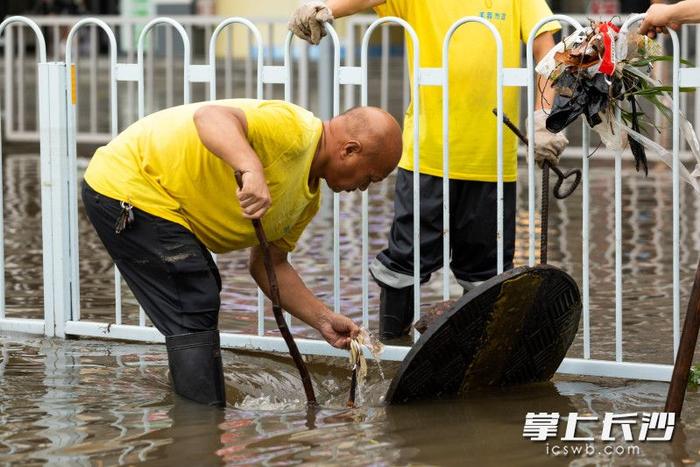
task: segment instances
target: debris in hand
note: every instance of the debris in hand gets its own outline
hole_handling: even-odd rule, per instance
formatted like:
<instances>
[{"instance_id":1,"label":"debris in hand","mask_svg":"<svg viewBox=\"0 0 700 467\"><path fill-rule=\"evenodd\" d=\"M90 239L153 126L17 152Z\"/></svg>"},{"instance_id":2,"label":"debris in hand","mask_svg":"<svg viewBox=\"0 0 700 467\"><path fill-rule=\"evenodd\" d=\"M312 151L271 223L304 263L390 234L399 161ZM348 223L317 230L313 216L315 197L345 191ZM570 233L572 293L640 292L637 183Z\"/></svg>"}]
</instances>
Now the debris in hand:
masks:
<instances>
[{"instance_id":1,"label":"debris in hand","mask_svg":"<svg viewBox=\"0 0 700 467\"><path fill-rule=\"evenodd\" d=\"M663 61L671 61L673 57L661 55L661 45L649 37L633 32L623 32L612 22L591 21L590 26L575 32L553 48L536 67L537 73L551 81L556 93L547 122L547 129L554 133L560 132L582 115L586 118L587 124L600 135L602 141L609 150L621 151L629 146L635 159L636 170L648 174L647 151L655 152L670 167L673 163L673 154L650 139L649 135L661 131L653 118L643 112L642 101L658 109L664 120L670 125L673 117L672 113L671 86L665 86L650 76L655 63ZM692 175L681 165L681 176L698 191L700 190L696 177L700 175L700 142L687 119L681 112L680 117L681 130L698 164ZM694 88L681 88L681 92L694 91Z\"/></svg>"},{"instance_id":2,"label":"debris in hand","mask_svg":"<svg viewBox=\"0 0 700 467\"><path fill-rule=\"evenodd\" d=\"M349 407L354 407L356 396L356 388L362 388L364 384L367 374L367 366L366 359L362 350L362 346L367 347L379 365L379 356L383 351L384 347L382 343L364 328L360 328L360 332L357 337L351 340L349 361L352 368L352 376L350 394L347 405ZM381 373L381 366L379 366L380 371Z\"/></svg>"}]
</instances>

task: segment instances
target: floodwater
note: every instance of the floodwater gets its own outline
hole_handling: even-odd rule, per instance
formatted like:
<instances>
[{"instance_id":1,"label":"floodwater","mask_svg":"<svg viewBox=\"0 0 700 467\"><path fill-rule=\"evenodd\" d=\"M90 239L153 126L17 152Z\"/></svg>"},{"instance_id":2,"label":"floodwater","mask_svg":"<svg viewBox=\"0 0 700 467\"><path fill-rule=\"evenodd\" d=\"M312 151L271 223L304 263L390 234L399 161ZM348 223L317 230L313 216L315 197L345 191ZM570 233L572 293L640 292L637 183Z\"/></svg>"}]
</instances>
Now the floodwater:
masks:
<instances>
[{"instance_id":1,"label":"floodwater","mask_svg":"<svg viewBox=\"0 0 700 467\"><path fill-rule=\"evenodd\" d=\"M441 465L686 465L700 460L700 397L694 389L689 392L682 422L677 422L673 442L623 442L620 429L614 431L616 442L600 442L604 412L639 413L662 410L667 384L558 376L553 383L475 394L467 399L385 408L380 402L398 365L384 362L387 381L382 381L373 363L360 408L345 409L350 374L346 359L310 358L310 368L322 408L309 412L301 401L304 392L290 359L277 356L224 351L229 403L226 410L208 409L174 397L168 387L166 354L163 346L89 340L55 340L2 333L0 337L0 461L8 463L91 465L133 464L139 462L185 465L319 464L376 465L434 464ZM623 358L629 361L670 363L672 353L671 280L672 275L671 196L670 171L655 165L646 179L625 166L623 195L624 253ZM6 270L8 317L40 317L43 304L41 280L41 223L37 156L14 154L3 160ZM614 359L613 181L611 167L593 159L591 177L591 356L600 359ZM81 211L80 229L81 319L114 322L113 267ZM305 234L292 260L311 289L327 302L332 302L330 198ZM256 328L256 291L246 272L244 253L220 256L223 284L221 329L236 332L253 332ZM341 196L341 311L358 320L361 314L359 193ZM581 283L581 191L568 200L551 202L549 262L569 271ZM558 436L542 443L523 438L523 425L527 412L577 412L582 416L597 416L599 421L579 422L579 434L596 436L593 458L577 454L559 455L566 422L560 422ZM698 197L685 187L682 191L682 303L685 307L700 247ZM383 247L391 213L392 181L370 189L370 253L374 255ZM519 189L517 264L525 263L527 251L527 195L523 182ZM138 307L124 287L124 323L138 324ZM440 301L441 272L423 290L423 303ZM371 284L370 309L375 319L379 291ZM568 355L580 358L583 344L579 335ZM296 335L317 335L295 320L293 330ZM273 320L268 311L265 332L275 335ZM620 455L604 453L606 446L626 450ZM631 430L637 440L638 424Z\"/></svg>"},{"instance_id":2,"label":"floodwater","mask_svg":"<svg viewBox=\"0 0 700 467\"><path fill-rule=\"evenodd\" d=\"M665 383L610 381L586 381L558 378L555 382L476 394L466 399L390 407L381 406L380 398L389 385L371 370L361 407L345 409L350 377L344 360L313 359L310 368L321 407L310 411L295 397L303 397L300 381L289 359L255 354L223 352L230 406L223 410L204 407L173 396L167 384L167 358L163 347L87 340L63 341L3 335L0 339L0 461L13 464L113 465L146 462L166 465L293 465L305 463L339 465L506 465L531 466L554 465L658 465L691 464L700 459L700 398L697 392L689 393L683 422L676 425L673 442L623 442L618 431L616 442L592 442L596 453L592 457L553 455L556 445L568 444L554 440L536 442L522 437L524 419L527 412L558 412L603 417L605 412L623 413L657 411L664 405ZM601 422L579 422L580 436L601 435ZM626 450L620 455L605 455L605 446ZM396 365L385 365L390 375Z\"/></svg>"}]
</instances>

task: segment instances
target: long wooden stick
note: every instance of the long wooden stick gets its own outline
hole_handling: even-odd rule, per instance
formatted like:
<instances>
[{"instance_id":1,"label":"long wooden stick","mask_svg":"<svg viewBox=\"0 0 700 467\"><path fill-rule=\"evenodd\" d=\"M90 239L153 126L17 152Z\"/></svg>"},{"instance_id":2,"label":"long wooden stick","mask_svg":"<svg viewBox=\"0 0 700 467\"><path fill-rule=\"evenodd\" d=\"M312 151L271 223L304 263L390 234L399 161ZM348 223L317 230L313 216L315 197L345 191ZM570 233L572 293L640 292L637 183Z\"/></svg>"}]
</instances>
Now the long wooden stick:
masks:
<instances>
[{"instance_id":1,"label":"long wooden stick","mask_svg":"<svg viewBox=\"0 0 700 467\"><path fill-rule=\"evenodd\" d=\"M263 253L263 259L266 272L268 279L270 291L270 298L273 304L273 313L278 327L285 341L296 366L300 374L306 395L308 404L317 405L314 391L310 376L296 344L284 318L280 300L279 289L275 272L272 262L269 246L262 224L259 219L252 219L252 223L254 227L256 234ZM236 171L235 176L238 186L242 189L243 185L242 174L240 171Z\"/></svg>"},{"instance_id":2,"label":"long wooden stick","mask_svg":"<svg viewBox=\"0 0 700 467\"><path fill-rule=\"evenodd\" d=\"M700 261L696 270L693 285L685 319L671 381L669 388L665 406L665 411L675 413L678 419L680 417L687 386L694 353L695 352L700 326Z\"/></svg>"}]
</instances>

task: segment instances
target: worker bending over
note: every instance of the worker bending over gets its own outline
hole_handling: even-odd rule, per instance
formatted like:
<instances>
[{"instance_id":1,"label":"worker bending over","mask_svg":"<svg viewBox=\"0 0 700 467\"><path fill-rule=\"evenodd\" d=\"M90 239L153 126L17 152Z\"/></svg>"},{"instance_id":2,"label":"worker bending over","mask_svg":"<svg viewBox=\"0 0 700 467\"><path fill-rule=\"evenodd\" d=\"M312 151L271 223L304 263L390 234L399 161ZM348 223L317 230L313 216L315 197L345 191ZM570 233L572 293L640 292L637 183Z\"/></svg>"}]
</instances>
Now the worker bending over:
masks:
<instances>
[{"instance_id":1,"label":"worker bending over","mask_svg":"<svg viewBox=\"0 0 700 467\"><path fill-rule=\"evenodd\" d=\"M394 118L377 107L355 108L324 123L306 110L286 102L232 99L174 107L151 114L130 126L107 145L98 149L87 168L82 195L88 216L132 292L157 329L166 336L170 373L176 393L204 404L222 405L226 402L219 341L218 320L220 305L221 277L209 251L220 253L250 248L249 272L266 295L271 296L261 251L250 219L260 219L271 245L273 264L278 280L282 308L314 328L334 347L346 348L359 329L349 318L333 312L312 294L287 259L303 231L319 209L321 178L335 192L367 189L370 183L383 180L396 167L402 151L401 130ZM238 190L233 172L242 171L243 187Z\"/></svg>"}]
</instances>

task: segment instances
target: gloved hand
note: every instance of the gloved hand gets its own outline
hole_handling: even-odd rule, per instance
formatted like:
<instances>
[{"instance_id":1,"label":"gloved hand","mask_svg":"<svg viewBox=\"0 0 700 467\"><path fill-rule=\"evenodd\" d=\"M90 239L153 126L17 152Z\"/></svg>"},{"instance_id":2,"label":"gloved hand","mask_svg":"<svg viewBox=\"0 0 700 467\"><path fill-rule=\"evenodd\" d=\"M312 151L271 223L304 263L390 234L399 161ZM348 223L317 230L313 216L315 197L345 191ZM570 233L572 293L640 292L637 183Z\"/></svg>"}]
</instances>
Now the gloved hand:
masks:
<instances>
[{"instance_id":1,"label":"gloved hand","mask_svg":"<svg viewBox=\"0 0 700 467\"><path fill-rule=\"evenodd\" d=\"M293 14L288 24L289 30L293 32L296 36L312 44L317 45L326 34L324 24L327 22L333 23L334 18L330 9L321 1L311 1L300 6Z\"/></svg>"},{"instance_id":2,"label":"gloved hand","mask_svg":"<svg viewBox=\"0 0 700 467\"><path fill-rule=\"evenodd\" d=\"M546 122L548 115L542 109L535 111L534 115L535 133L535 160L540 168L546 159L553 166L558 165L559 157L569 142L563 133L552 133L546 129ZM530 124L528 120L528 129Z\"/></svg>"}]
</instances>

